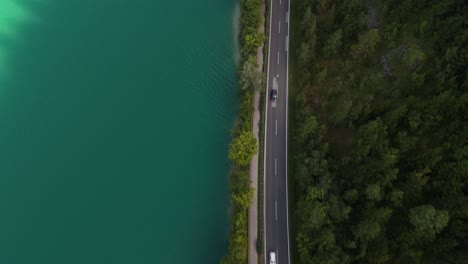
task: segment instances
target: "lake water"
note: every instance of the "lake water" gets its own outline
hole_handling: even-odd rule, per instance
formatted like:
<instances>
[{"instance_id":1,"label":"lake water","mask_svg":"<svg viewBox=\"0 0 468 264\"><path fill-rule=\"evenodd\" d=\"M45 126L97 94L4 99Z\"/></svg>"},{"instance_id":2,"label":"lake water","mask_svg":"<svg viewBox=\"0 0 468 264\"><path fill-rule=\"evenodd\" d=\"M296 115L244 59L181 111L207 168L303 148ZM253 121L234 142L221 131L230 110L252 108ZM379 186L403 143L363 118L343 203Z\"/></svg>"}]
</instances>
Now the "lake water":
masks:
<instances>
[{"instance_id":1,"label":"lake water","mask_svg":"<svg viewBox=\"0 0 468 264\"><path fill-rule=\"evenodd\" d=\"M85 263L154 263L158 264L217 263L226 251L228 227L228 171L227 148L236 113L235 41L233 31L233 19L236 0L167 1L157 0L0 0L0 263L62 264Z\"/></svg>"}]
</instances>

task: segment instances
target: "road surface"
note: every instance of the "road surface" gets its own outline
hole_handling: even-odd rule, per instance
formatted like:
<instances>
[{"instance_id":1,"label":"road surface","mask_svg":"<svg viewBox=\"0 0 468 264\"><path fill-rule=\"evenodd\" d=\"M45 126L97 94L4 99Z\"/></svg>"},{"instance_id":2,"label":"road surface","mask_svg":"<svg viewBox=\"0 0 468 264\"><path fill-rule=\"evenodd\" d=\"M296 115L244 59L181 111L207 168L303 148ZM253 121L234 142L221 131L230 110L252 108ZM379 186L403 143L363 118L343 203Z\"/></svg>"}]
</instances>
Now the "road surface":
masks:
<instances>
[{"instance_id":1,"label":"road surface","mask_svg":"<svg viewBox=\"0 0 468 264\"><path fill-rule=\"evenodd\" d=\"M288 52L289 12L289 0L271 0L270 21L269 53L267 75L267 92L265 108L266 120L265 125L264 194L264 241L265 263L269 263L269 252L274 251L277 255L277 264L290 264L289 227L288 190L287 173L287 145L288 85ZM272 89L278 89L278 98L276 102L271 102L270 95Z\"/></svg>"}]
</instances>

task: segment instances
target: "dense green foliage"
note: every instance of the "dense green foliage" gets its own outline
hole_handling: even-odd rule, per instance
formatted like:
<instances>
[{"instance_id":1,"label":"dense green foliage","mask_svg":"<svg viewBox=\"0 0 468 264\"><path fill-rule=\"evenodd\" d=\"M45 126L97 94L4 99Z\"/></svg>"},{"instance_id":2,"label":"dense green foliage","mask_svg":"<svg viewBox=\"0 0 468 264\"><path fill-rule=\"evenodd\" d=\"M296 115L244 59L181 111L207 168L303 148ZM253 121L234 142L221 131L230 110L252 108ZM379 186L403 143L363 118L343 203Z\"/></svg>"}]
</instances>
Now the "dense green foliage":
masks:
<instances>
[{"instance_id":1,"label":"dense green foliage","mask_svg":"<svg viewBox=\"0 0 468 264\"><path fill-rule=\"evenodd\" d=\"M464 0L387 0L377 1L353 0L296 0L294 7L301 15L301 24L294 28L302 40L292 58L303 71L294 73L303 87L295 102L294 154L293 173L296 215L294 244L298 263L466 263L468 255L468 6Z\"/></svg>"},{"instance_id":2,"label":"dense green foliage","mask_svg":"<svg viewBox=\"0 0 468 264\"><path fill-rule=\"evenodd\" d=\"M230 145L229 152L229 156L230 160L234 161L236 165L241 166L245 166L249 165L253 155L257 153L258 143L252 132L247 130L243 130L239 136L234 138Z\"/></svg>"},{"instance_id":3,"label":"dense green foliage","mask_svg":"<svg viewBox=\"0 0 468 264\"><path fill-rule=\"evenodd\" d=\"M265 36L259 31L259 27L262 20L260 7L261 1L259 0L240 0L241 10L241 15L240 22L241 30L239 40L240 38L241 50L241 57L246 60L251 55L256 53L257 49L265 40Z\"/></svg>"},{"instance_id":4,"label":"dense green foliage","mask_svg":"<svg viewBox=\"0 0 468 264\"><path fill-rule=\"evenodd\" d=\"M256 89L260 89L262 82L261 74L256 68L256 61L255 56L257 49L265 40L264 35L258 30L262 21L260 6L260 0L241 0L241 15L240 19L241 29L239 39L241 47L241 59L239 73L239 84L240 90L239 98L240 104L238 121L233 131L233 138L230 145L229 152L229 157L234 163L230 178L232 211L231 212L231 230L229 241L228 253L221 261L222 264L234 264L247 263L248 259L248 208L252 201L253 191L250 187L249 168L250 161L252 157L258 150L258 144L252 132L253 94Z\"/></svg>"}]
</instances>

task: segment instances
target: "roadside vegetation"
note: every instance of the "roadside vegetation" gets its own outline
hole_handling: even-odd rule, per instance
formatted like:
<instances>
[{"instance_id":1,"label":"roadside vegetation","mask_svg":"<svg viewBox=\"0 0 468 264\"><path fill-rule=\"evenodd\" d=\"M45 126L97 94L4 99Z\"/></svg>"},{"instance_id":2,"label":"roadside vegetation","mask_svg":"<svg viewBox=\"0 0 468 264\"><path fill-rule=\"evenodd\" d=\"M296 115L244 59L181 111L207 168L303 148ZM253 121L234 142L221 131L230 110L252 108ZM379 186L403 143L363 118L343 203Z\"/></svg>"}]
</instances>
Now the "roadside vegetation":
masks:
<instances>
[{"instance_id":1,"label":"roadside vegetation","mask_svg":"<svg viewBox=\"0 0 468 264\"><path fill-rule=\"evenodd\" d=\"M260 0L240 0L241 9L240 24L241 28L239 38L241 50L240 66L239 71L239 102L240 102L238 119L232 134L233 138L230 145L228 154L229 158L233 163L232 171L230 177L231 203L231 229L229 239L228 253L221 261L222 264L242 264L248 262L248 208L252 202L253 191L250 187L249 168L250 161L253 155L257 153L258 149L258 144L252 132L253 98L254 90L261 89L262 81L262 73L257 71L256 62L256 53L257 49L265 40L264 34L258 31L262 20L261 15Z\"/></svg>"},{"instance_id":2,"label":"roadside vegetation","mask_svg":"<svg viewBox=\"0 0 468 264\"><path fill-rule=\"evenodd\" d=\"M295 0L293 8L300 11L300 21L292 29L300 43L292 44L292 65L293 89L298 93L293 104L294 122L292 141L292 176L295 214L293 218L295 263L373 263L466 263L468 256L468 17L468 6L464 0L385 0L377 1L355 0Z\"/></svg>"}]
</instances>

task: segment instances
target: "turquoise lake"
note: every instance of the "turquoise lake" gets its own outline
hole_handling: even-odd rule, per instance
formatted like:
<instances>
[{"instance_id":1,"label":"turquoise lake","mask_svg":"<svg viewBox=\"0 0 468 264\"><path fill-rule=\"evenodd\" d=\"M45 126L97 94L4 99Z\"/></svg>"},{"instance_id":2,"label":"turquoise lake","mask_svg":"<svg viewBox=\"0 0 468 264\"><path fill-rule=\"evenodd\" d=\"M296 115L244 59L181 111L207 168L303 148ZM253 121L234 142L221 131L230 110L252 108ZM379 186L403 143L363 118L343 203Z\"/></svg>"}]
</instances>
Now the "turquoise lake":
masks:
<instances>
[{"instance_id":1,"label":"turquoise lake","mask_svg":"<svg viewBox=\"0 0 468 264\"><path fill-rule=\"evenodd\" d=\"M172 264L215 264L226 253L229 221L228 171L227 148L237 112L236 44L233 21L237 0L170 1L154 0L0 0L0 263L16 264L141 263Z\"/></svg>"}]
</instances>

